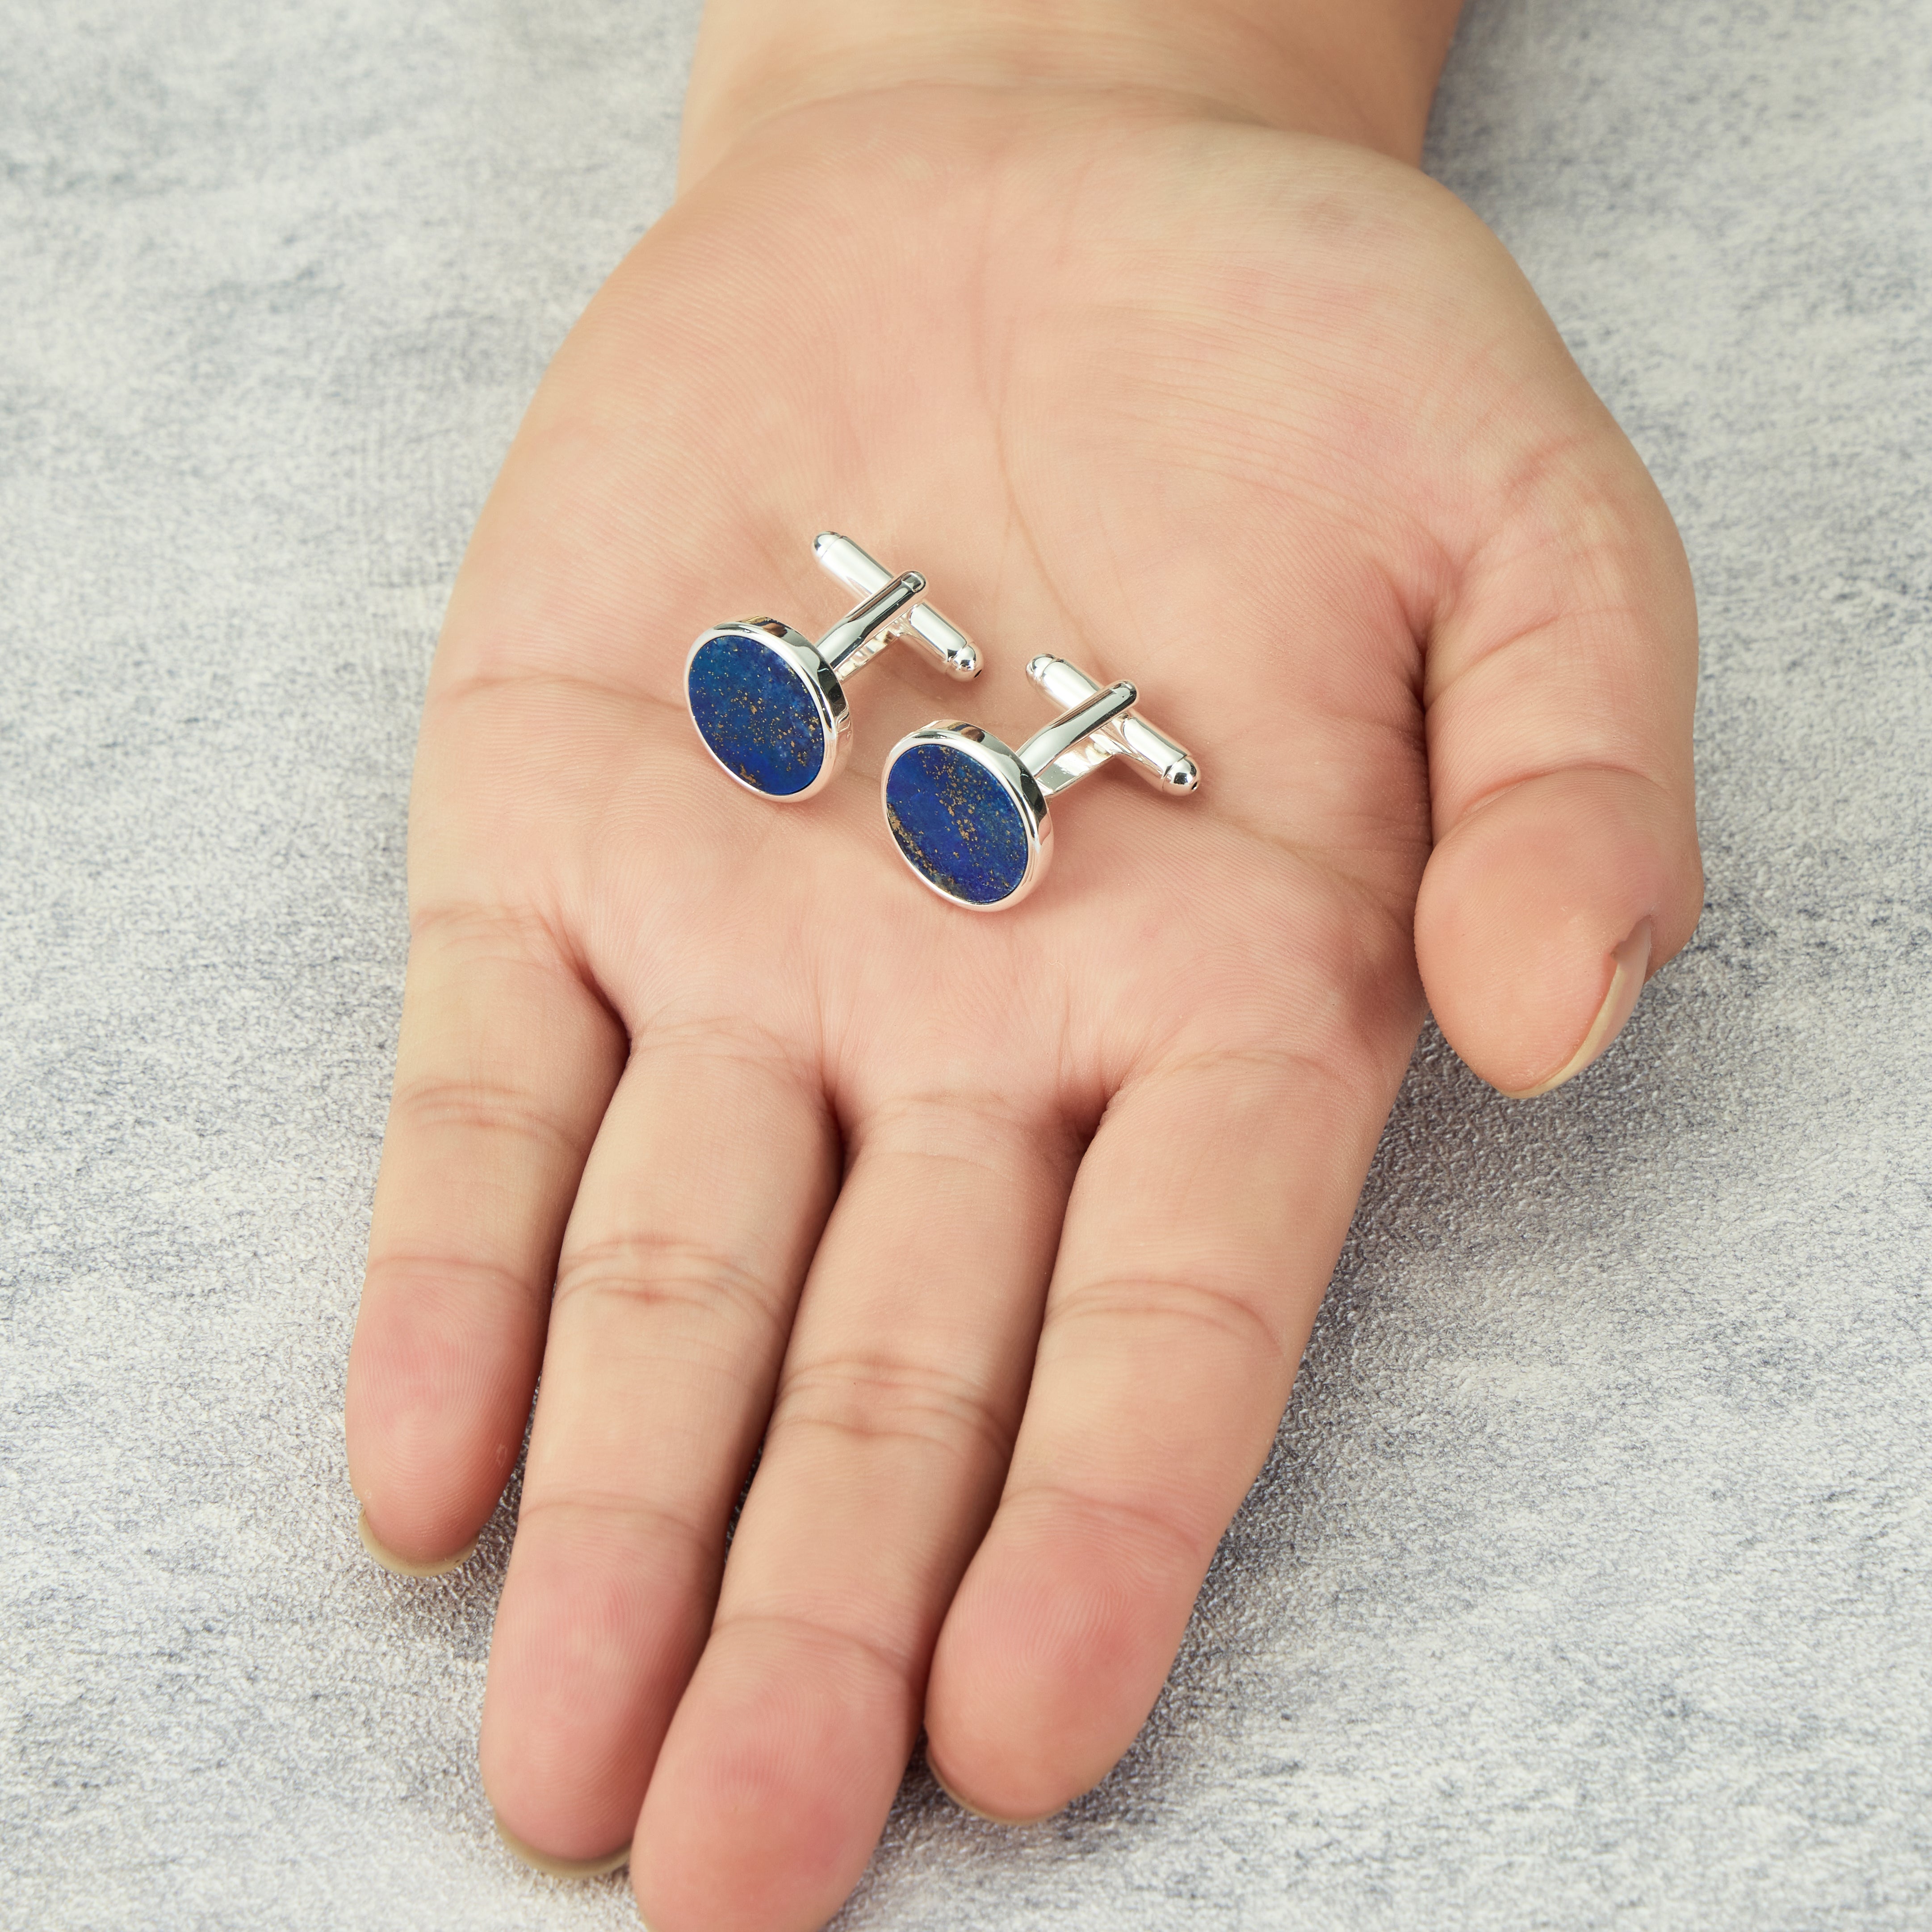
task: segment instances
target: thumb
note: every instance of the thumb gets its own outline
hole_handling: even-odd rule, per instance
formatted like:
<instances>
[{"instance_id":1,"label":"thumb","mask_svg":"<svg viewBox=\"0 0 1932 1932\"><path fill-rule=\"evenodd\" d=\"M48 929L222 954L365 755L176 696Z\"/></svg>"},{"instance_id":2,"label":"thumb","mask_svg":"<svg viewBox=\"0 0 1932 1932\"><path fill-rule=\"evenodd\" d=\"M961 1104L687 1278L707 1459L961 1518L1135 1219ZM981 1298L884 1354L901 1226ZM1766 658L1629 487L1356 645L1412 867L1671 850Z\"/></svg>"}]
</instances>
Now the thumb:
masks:
<instances>
[{"instance_id":1,"label":"thumb","mask_svg":"<svg viewBox=\"0 0 1932 1932\"><path fill-rule=\"evenodd\" d=\"M1435 843L1416 904L1415 944L1423 981L1439 1027L1470 1066L1506 1094L1528 1098L1563 1083L1599 1056L1629 1018L1646 980L1690 938L1702 907L1702 877L1695 830L1690 734L1696 672L1695 602L1680 540L1660 497L1622 434L1586 390L1588 424L1535 464L1533 488L1508 490L1516 508L1472 559L1430 640L1425 692Z\"/></svg>"}]
</instances>

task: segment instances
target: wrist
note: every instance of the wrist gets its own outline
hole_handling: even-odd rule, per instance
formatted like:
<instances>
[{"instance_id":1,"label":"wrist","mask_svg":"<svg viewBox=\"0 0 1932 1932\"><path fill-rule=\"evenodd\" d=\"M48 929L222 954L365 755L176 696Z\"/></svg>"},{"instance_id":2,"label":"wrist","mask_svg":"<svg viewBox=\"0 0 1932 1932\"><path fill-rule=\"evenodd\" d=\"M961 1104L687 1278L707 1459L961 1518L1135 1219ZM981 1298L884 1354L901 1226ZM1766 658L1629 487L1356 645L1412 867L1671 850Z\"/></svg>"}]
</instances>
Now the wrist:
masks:
<instances>
[{"instance_id":1,"label":"wrist","mask_svg":"<svg viewBox=\"0 0 1932 1932\"><path fill-rule=\"evenodd\" d=\"M814 102L903 87L954 86L1106 93L1217 118L1244 120L1354 142L1414 164L1461 0L709 0L686 103L683 161L687 180L704 172L750 127Z\"/></svg>"}]
</instances>

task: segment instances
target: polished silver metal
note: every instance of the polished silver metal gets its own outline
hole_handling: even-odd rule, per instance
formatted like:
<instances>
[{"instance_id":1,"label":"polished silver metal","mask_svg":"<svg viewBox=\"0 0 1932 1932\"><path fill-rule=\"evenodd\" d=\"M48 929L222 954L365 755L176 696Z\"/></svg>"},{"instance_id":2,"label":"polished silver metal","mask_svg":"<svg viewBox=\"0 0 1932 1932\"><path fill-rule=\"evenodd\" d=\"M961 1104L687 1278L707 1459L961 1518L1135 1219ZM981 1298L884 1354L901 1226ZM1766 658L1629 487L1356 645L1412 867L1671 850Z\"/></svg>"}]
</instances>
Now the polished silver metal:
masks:
<instances>
[{"instance_id":1,"label":"polished silver metal","mask_svg":"<svg viewBox=\"0 0 1932 1932\"><path fill-rule=\"evenodd\" d=\"M1147 721L1137 710L1138 687L1124 679L1105 686L1066 660L1041 654L1028 664L1028 676L1045 693L1065 706L1059 716L1014 749L981 727L961 721L935 721L902 739L889 755L881 778L881 799L896 844L916 878L946 902L977 911L1004 911L1034 890L1048 868L1054 845L1049 801L1114 758L1123 758L1143 779L1164 792L1184 795L1198 789L1199 766L1186 748ZM940 746L971 759L992 775L1018 812L1028 848L1024 870L1016 886L997 902L979 902L950 892L920 868L901 843L890 794L892 771L904 754L920 746Z\"/></svg>"},{"instance_id":2,"label":"polished silver metal","mask_svg":"<svg viewBox=\"0 0 1932 1932\"><path fill-rule=\"evenodd\" d=\"M1073 757L1107 724L1129 710L1138 698L1136 686L1122 680L1078 701L1018 748L1020 760L1040 782L1042 791L1051 796L1099 766Z\"/></svg>"},{"instance_id":3,"label":"polished silver metal","mask_svg":"<svg viewBox=\"0 0 1932 1932\"><path fill-rule=\"evenodd\" d=\"M926 579L917 572L905 572L884 584L836 623L817 642L817 652L843 682L871 659L881 646L892 620L926 589Z\"/></svg>"},{"instance_id":4,"label":"polished silver metal","mask_svg":"<svg viewBox=\"0 0 1932 1932\"><path fill-rule=\"evenodd\" d=\"M1159 790L1187 794L1199 784L1198 768L1185 748L1131 710L1107 724L1087 743L1068 756L1056 756L1060 770L1052 784L1042 780L1042 788L1051 795L1096 770L1110 757L1125 756L1135 774ZM1065 660L1045 654L1034 657L1027 666L1028 676L1055 703L1070 709L1096 695L1102 688L1078 667Z\"/></svg>"},{"instance_id":5,"label":"polished silver metal","mask_svg":"<svg viewBox=\"0 0 1932 1932\"><path fill-rule=\"evenodd\" d=\"M981 656L968 635L926 602L916 602L902 620L890 624L879 640L880 648L887 638L896 638L929 656L949 676L963 682L977 677L982 667ZM849 538L827 530L814 539L814 555L821 568L856 596L870 596L886 585L892 574Z\"/></svg>"},{"instance_id":6,"label":"polished silver metal","mask_svg":"<svg viewBox=\"0 0 1932 1932\"><path fill-rule=\"evenodd\" d=\"M691 668L705 646L718 638L754 633L792 670L809 696L823 731L826 749L819 770L809 783L793 794L771 793L748 782L721 758L700 730L699 742L732 782L775 803L794 804L814 797L836 778L849 757L853 734L845 686L894 639L908 644L954 680L977 677L983 662L968 636L921 598L927 583L919 572L891 574L856 544L836 532L824 532L814 539L814 557L823 569L862 599L815 642L783 621L759 616L714 626L694 640L685 662L688 705Z\"/></svg>"}]
</instances>

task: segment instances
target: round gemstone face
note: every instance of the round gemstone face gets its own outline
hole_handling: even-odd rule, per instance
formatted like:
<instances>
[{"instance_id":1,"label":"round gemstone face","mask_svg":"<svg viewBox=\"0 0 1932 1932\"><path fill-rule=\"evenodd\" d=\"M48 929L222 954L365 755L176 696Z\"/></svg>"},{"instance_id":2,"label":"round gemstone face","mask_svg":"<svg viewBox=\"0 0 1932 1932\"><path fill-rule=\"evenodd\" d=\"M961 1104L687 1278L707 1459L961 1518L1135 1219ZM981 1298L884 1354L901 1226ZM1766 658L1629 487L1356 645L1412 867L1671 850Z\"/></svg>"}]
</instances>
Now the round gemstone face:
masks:
<instances>
[{"instance_id":1,"label":"round gemstone face","mask_svg":"<svg viewBox=\"0 0 1932 1932\"><path fill-rule=\"evenodd\" d=\"M965 904L986 907L999 903L1017 890L1025 876L1030 854L1027 825L1017 802L993 772L976 759L946 744L928 742L913 745L898 756L886 776L885 796L888 824L902 854L920 874L949 897Z\"/></svg>"},{"instance_id":2,"label":"round gemstone face","mask_svg":"<svg viewBox=\"0 0 1932 1932\"><path fill-rule=\"evenodd\" d=\"M748 785L770 796L790 796L804 790L819 774L829 748L819 706L804 676L772 645L748 634L728 633L709 639L692 656L687 670L687 701L698 732L717 759Z\"/></svg>"}]
</instances>

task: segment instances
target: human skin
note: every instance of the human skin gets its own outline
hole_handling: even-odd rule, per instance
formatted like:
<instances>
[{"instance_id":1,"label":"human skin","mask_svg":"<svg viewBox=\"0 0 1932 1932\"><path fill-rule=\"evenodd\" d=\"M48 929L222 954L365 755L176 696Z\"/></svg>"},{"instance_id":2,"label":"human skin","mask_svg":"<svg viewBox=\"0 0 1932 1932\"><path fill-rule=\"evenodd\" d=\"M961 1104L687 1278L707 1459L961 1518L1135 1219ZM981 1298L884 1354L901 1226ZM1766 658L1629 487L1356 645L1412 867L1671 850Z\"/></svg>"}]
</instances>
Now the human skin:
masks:
<instances>
[{"instance_id":1,"label":"human skin","mask_svg":"<svg viewBox=\"0 0 1932 1932\"><path fill-rule=\"evenodd\" d=\"M482 1774L506 1834L556 1867L631 1852L639 1904L656 1932L785 1932L822 1923L861 1872L919 1735L947 1789L996 1818L1040 1816L1103 1778L1152 1707L1220 1535L1262 1464L1425 1006L1480 1076L1520 1095L1567 1077L1602 1048L1698 916L1690 737L1696 627L1687 566L1664 503L1503 248L1413 162L1454 11L1443 4L996 7L714 0L693 76L680 197L594 301L548 373L476 529L431 674L410 814L411 948L398 1067L347 1394L350 1474L378 1553L422 1570L459 1557L496 1504L543 1375L482 1719ZM1139 685L1144 710L1199 758L1200 794L1168 799L1106 771L1058 801L1054 870L1024 905L985 917L941 904L906 872L880 820L880 764L904 731L961 712L1016 742L1049 715L1022 667L1043 649ZM821 798L776 808L718 773L683 708L683 657L706 626L756 609L816 632L840 612L808 548L827 526L910 568L988 656L976 685L948 686L896 649L853 686L856 754Z\"/></svg>"}]
</instances>

